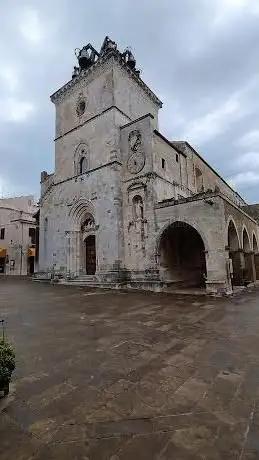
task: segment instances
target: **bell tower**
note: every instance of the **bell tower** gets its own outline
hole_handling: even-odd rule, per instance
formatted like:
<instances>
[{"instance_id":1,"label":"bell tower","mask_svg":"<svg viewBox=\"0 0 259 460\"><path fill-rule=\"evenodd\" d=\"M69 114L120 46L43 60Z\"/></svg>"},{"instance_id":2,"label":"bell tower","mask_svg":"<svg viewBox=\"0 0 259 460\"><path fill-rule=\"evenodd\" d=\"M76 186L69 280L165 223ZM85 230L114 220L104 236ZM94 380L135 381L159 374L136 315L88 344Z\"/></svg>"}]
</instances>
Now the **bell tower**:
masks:
<instances>
[{"instance_id":1,"label":"bell tower","mask_svg":"<svg viewBox=\"0 0 259 460\"><path fill-rule=\"evenodd\" d=\"M154 127L157 128L158 110L161 106L161 102L140 78L140 72L136 67L136 59L128 48L123 53L119 51L115 42L106 37L99 52L90 43L81 49L75 49L78 65L74 67L71 80L63 86L51 96L51 101L55 104L56 114L55 145L55 173L58 180L63 180L73 177L77 174L80 159L77 155L78 151L78 146L83 143L87 152L89 169L100 167L114 158L119 158L119 132L114 132L121 126L148 113L152 114L154 118Z\"/></svg>"},{"instance_id":2,"label":"bell tower","mask_svg":"<svg viewBox=\"0 0 259 460\"><path fill-rule=\"evenodd\" d=\"M155 94L144 83L136 66L136 60L130 48L120 53L115 42L106 37L98 52L90 43L75 51L77 62L73 70L71 79L51 96L51 100L55 106L55 173L42 177L41 212L41 227L46 230L42 232L40 258L42 267L48 270L55 265L55 269L62 272L66 271L75 276L94 272L98 279L116 281L123 278L129 269L129 259L133 260L133 254L126 259L125 252L128 236L124 230L125 210L131 198L134 217L134 228L131 232L133 245L136 230L139 237L139 258L143 258L143 254L147 249L145 230L148 209L145 203L142 187L137 195L132 180L141 174L146 176L152 166L150 153L152 132L158 125L158 111L162 104ZM144 270L143 264L138 263L138 270ZM86 225L89 219L94 224ZM133 270L136 264L131 266Z\"/></svg>"}]
</instances>

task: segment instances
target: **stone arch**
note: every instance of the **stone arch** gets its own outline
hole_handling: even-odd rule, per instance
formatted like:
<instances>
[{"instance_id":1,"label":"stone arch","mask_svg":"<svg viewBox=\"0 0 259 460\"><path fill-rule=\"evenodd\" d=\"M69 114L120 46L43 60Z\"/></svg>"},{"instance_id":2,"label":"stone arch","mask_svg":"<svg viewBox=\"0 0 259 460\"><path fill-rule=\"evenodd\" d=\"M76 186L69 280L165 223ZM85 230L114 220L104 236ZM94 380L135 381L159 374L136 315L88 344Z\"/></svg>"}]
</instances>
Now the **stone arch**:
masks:
<instances>
[{"instance_id":1,"label":"stone arch","mask_svg":"<svg viewBox=\"0 0 259 460\"><path fill-rule=\"evenodd\" d=\"M91 201L80 199L75 201L73 205L71 207L68 214L69 219L71 219L73 226L74 230L80 230L81 226L87 215L91 214L95 220L95 210L93 205Z\"/></svg>"},{"instance_id":2,"label":"stone arch","mask_svg":"<svg viewBox=\"0 0 259 460\"><path fill-rule=\"evenodd\" d=\"M133 216L134 220L141 219L145 218L144 217L144 209L143 200L141 196L139 195L135 195L132 200L133 210Z\"/></svg>"},{"instance_id":3,"label":"stone arch","mask_svg":"<svg viewBox=\"0 0 259 460\"><path fill-rule=\"evenodd\" d=\"M89 149L88 145L84 142L80 142L77 146L75 150L74 157L74 161L75 175L79 175L84 173L88 171L90 168L89 153Z\"/></svg>"},{"instance_id":4,"label":"stone arch","mask_svg":"<svg viewBox=\"0 0 259 460\"><path fill-rule=\"evenodd\" d=\"M242 247L245 252L247 252L251 251L251 244L249 234L245 225L243 225L242 232Z\"/></svg>"},{"instance_id":5,"label":"stone arch","mask_svg":"<svg viewBox=\"0 0 259 460\"><path fill-rule=\"evenodd\" d=\"M136 189L144 189L146 188L146 184L140 181L136 181L136 182L131 183L127 189L128 192L132 191Z\"/></svg>"},{"instance_id":6,"label":"stone arch","mask_svg":"<svg viewBox=\"0 0 259 460\"><path fill-rule=\"evenodd\" d=\"M98 236L96 230L97 229L95 217L95 210L91 201L80 199L75 201L69 210L68 217L71 223L73 239L73 248L74 246L73 255L74 259L73 266L76 266L79 273L94 274L96 269L97 262L96 253L96 247L98 247ZM90 235L92 238L90 247L88 244Z\"/></svg>"},{"instance_id":7,"label":"stone arch","mask_svg":"<svg viewBox=\"0 0 259 460\"><path fill-rule=\"evenodd\" d=\"M196 223L198 222L189 219L183 218L181 216L181 220L179 222L177 219L169 220L159 231L156 239L155 248L155 254L159 256L159 252L160 240L162 235L166 229L168 227L178 222L183 223L192 227L199 233L203 241L205 247L205 251L206 253L209 249L209 243L206 235L202 228Z\"/></svg>"},{"instance_id":8,"label":"stone arch","mask_svg":"<svg viewBox=\"0 0 259 460\"><path fill-rule=\"evenodd\" d=\"M133 197L139 195L142 199L144 202L145 198L146 185L142 182L136 181L138 182L133 182L132 185L131 183L127 189L127 197L128 203L130 206L133 205Z\"/></svg>"},{"instance_id":9,"label":"stone arch","mask_svg":"<svg viewBox=\"0 0 259 460\"><path fill-rule=\"evenodd\" d=\"M206 268L205 245L201 235L198 230L188 223L181 221L175 221L165 227L160 235L158 242L158 265L161 279L168 284L184 287L205 287L205 282L207 269Z\"/></svg>"},{"instance_id":10,"label":"stone arch","mask_svg":"<svg viewBox=\"0 0 259 460\"><path fill-rule=\"evenodd\" d=\"M81 231L85 234L89 235L92 232L94 232L96 227L95 222L94 216L90 213L86 213L85 215L84 213L84 219L82 220L81 227Z\"/></svg>"},{"instance_id":11,"label":"stone arch","mask_svg":"<svg viewBox=\"0 0 259 460\"><path fill-rule=\"evenodd\" d=\"M229 240L231 235L229 235L229 228L231 225L232 234L234 237L234 233L236 235L235 240L237 237L237 249L241 248L240 239L240 238L237 225L233 217L230 215L228 218L226 225L226 237L225 235L226 246L230 247L230 242Z\"/></svg>"}]
</instances>

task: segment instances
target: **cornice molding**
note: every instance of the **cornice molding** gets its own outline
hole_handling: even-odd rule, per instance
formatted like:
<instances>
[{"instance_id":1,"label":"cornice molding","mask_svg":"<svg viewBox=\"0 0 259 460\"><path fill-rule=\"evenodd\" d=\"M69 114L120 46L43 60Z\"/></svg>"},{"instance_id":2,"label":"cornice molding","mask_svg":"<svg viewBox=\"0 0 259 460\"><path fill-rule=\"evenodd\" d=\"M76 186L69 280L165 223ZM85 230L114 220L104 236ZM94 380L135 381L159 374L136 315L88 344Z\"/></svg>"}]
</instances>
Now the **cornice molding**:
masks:
<instances>
[{"instance_id":1,"label":"cornice molding","mask_svg":"<svg viewBox=\"0 0 259 460\"><path fill-rule=\"evenodd\" d=\"M129 67L123 60L119 51L115 50L112 50L103 56L98 59L89 69L81 71L78 76L72 79L51 95L50 99L54 104L59 103L69 94L72 92L75 87L82 83L91 76L96 73L97 69L103 70L103 66L112 59L118 64L125 70L126 70L131 79L133 79L144 91L151 99L153 102L161 108L163 103L160 100L150 89L138 75L133 71Z\"/></svg>"}]
</instances>

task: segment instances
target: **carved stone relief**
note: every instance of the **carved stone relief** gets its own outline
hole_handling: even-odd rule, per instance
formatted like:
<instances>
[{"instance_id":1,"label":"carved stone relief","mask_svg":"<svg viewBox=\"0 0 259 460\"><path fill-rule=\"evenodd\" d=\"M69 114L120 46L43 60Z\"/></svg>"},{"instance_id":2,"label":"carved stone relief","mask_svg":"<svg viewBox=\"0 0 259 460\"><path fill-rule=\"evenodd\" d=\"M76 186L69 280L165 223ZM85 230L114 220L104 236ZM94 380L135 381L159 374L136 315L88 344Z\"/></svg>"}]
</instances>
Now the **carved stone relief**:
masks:
<instances>
[{"instance_id":1,"label":"carved stone relief","mask_svg":"<svg viewBox=\"0 0 259 460\"><path fill-rule=\"evenodd\" d=\"M145 157L144 153L142 149L142 138L141 134L139 130L134 130L129 133L128 139L129 147L129 154L127 164L128 171L132 174L136 174L140 172L143 168L145 164Z\"/></svg>"}]
</instances>

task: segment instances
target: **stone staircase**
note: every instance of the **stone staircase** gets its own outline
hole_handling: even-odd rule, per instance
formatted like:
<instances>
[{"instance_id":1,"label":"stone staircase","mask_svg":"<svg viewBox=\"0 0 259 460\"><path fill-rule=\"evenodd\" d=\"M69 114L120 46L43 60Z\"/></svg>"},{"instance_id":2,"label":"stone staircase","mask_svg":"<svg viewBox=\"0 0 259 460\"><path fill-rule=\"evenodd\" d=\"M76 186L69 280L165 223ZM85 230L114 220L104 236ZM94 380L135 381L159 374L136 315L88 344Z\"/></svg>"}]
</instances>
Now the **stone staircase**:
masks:
<instances>
[{"instance_id":1,"label":"stone staircase","mask_svg":"<svg viewBox=\"0 0 259 460\"><path fill-rule=\"evenodd\" d=\"M123 286L119 283L114 283L102 281L98 280L97 276L93 275L89 275L83 274L73 278L69 279L63 278L59 280L59 284L65 285L76 286L84 286L88 287L104 289L104 288L109 289L117 289Z\"/></svg>"},{"instance_id":2,"label":"stone staircase","mask_svg":"<svg viewBox=\"0 0 259 460\"><path fill-rule=\"evenodd\" d=\"M71 278L59 276L56 275L52 280L49 273L48 275L42 273L35 276L33 280L38 281L56 283L69 286L76 286L87 287L97 289L115 289L149 291L173 293L197 293L201 294L205 289L198 288L190 283L190 285L184 280L180 280L173 282L162 282L158 280L151 282L147 280L134 280L122 282L112 282L109 280L100 280L97 275L93 275L81 274L76 277Z\"/></svg>"}]
</instances>

